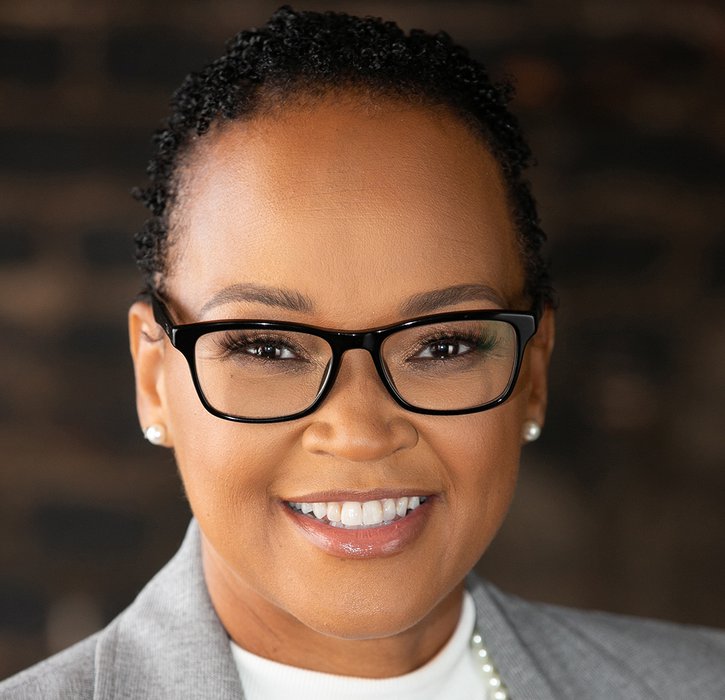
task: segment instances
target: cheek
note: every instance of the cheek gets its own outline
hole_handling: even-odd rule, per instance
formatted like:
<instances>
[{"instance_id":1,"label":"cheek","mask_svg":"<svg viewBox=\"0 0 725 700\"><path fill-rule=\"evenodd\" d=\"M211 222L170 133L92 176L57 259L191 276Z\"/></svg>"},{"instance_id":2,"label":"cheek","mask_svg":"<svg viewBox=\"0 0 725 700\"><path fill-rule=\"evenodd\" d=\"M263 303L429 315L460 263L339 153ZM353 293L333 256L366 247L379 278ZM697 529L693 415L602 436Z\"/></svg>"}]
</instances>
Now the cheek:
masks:
<instances>
[{"instance_id":1,"label":"cheek","mask_svg":"<svg viewBox=\"0 0 725 700\"><path fill-rule=\"evenodd\" d=\"M520 431L525 402L513 396L506 404L486 412L456 418L447 425L445 431L429 438L442 463L446 465L448 483L447 498L450 515L451 541L460 542L465 552L465 557L471 567L484 552L497 532L507 512L515 490L521 448Z\"/></svg>"},{"instance_id":2,"label":"cheek","mask_svg":"<svg viewBox=\"0 0 725 700\"><path fill-rule=\"evenodd\" d=\"M193 386L188 368L180 355L181 363L173 356L167 360L165 389L166 411L176 460L192 510L199 521L211 529L226 530L238 523L244 515L251 512L262 515L267 508L270 483L275 474L274 465L280 463L285 441L282 428L274 426L242 424L217 418L204 409Z\"/></svg>"}]
</instances>

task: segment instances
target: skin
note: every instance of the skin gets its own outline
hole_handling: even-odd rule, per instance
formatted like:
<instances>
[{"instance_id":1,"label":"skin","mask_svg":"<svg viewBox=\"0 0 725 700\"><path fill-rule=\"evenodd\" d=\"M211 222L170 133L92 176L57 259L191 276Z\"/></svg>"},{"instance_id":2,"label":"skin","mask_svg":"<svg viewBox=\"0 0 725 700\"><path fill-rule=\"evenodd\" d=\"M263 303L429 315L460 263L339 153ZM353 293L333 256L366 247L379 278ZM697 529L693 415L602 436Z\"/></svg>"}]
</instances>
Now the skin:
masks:
<instances>
[{"instance_id":1,"label":"skin","mask_svg":"<svg viewBox=\"0 0 725 700\"><path fill-rule=\"evenodd\" d=\"M522 424L529 418L544 424L547 367L553 343L553 314L547 310L528 349L516 390L507 403L492 410L461 416L427 416L405 411L385 391L365 350L347 352L333 391L316 413L288 423L253 425L220 420L204 410L195 394L187 364L154 322L149 306L139 301L129 313L140 422L165 424L193 512L201 526L205 574L212 601L226 630L239 645L261 656L312 670L368 677L387 677L407 673L428 661L448 640L459 618L463 578L488 546L502 522L513 495L520 455ZM185 167L182 192L174 217L174 244L167 296L176 323L232 318L285 320L353 331L406 320L403 303L415 295L461 284L488 285L497 297L462 299L437 311L504 307L527 310L521 261L498 167L481 141L445 109L336 97L285 108L271 115L218 127L200 139ZM421 536L394 556L357 560L334 557L315 547L292 528L280 502L320 490L368 491L379 487L436 495ZM223 288L243 282L281 287L308 296L314 308L299 312L248 301L229 301L201 310Z\"/></svg>"}]
</instances>

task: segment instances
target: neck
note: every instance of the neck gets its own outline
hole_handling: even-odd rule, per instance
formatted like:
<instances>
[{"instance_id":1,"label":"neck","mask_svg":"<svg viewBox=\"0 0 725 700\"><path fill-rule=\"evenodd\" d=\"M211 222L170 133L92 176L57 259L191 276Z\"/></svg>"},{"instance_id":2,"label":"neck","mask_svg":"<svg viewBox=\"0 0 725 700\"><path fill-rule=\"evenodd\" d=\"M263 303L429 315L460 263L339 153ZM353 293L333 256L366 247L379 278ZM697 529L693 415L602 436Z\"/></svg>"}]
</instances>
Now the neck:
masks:
<instances>
[{"instance_id":1,"label":"neck","mask_svg":"<svg viewBox=\"0 0 725 700\"><path fill-rule=\"evenodd\" d=\"M411 672L428 662L445 644L454 632L460 616L463 590L462 583L447 595L422 619L402 630L377 636L371 631L363 637L335 634L335 630L313 629L252 589L231 572L215 551L205 541L202 549L205 579L213 605L228 634L236 644L254 654L281 663L318 672L368 678L384 678L398 676Z\"/></svg>"}]
</instances>

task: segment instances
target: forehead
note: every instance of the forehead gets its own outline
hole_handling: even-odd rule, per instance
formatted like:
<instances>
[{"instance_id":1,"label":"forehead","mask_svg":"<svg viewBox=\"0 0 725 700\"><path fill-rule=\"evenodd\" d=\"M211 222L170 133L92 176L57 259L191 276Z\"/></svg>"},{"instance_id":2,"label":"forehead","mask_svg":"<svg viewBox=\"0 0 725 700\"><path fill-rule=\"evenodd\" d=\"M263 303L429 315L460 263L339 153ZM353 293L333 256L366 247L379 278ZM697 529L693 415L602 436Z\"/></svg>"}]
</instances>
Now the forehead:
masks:
<instances>
[{"instance_id":1,"label":"forehead","mask_svg":"<svg viewBox=\"0 0 725 700\"><path fill-rule=\"evenodd\" d=\"M183 168L179 198L172 220L172 239L176 243L168 289L192 314L224 286L251 283L285 287L309 296L323 317L318 322L344 323L352 314L373 324L393 319L396 302L431 289L458 284L487 284L512 301L521 297L523 274L507 198L497 164L483 143L464 123L444 108L418 107L399 102L328 98L246 121L228 122L200 138Z\"/></svg>"}]
</instances>

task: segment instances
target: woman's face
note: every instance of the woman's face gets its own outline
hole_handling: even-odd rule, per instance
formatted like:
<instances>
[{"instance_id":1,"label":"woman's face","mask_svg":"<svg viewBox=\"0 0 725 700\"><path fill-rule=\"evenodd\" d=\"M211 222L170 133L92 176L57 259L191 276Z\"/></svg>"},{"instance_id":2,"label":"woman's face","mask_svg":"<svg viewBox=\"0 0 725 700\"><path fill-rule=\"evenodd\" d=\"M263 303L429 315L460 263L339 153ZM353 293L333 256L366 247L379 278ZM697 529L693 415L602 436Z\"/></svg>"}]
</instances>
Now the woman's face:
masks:
<instances>
[{"instance_id":1,"label":"woman's face","mask_svg":"<svg viewBox=\"0 0 725 700\"><path fill-rule=\"evenodd\" d=\"M462 580L486 548L502 522L514 491L524 420L544 421L546 367L553 332L549 313L528 349L516 390L508 402L492 410L461 416L421 415L404 410L386 393L366 350L347 351L332 391L315 413L289 422L253 425L226 421L207 413L197 398L184 357L160 337L146 304L135 304L130 317L142 425L165 423L192 509L203 533L207 582L223 622L233 628L232 616L252 610L266 627L303 630L339 639L378 639L399 634L443 609L455 610ZM526 309L523 272L510 214L498 168L482 143L449 112L383 101L373 108L351 98L347 103L330 98L243 123L229 123L202 138L188 161L175 214L168 291L169 307L176 323L223 319L273 319L346 330L383 326L409 318L411 303L436 290L455 290L429 299L425 313L494 308ZM405 496L428 496L428 501L410 516L413 526L389 526L389 534L376 530L367 541L361 532L328 527L329 534L310 533L289 502L358 502ZM307 305L293 310L278 300L277 290L306 299ZM266 295L250 295L248 285L272 290Z\"/></svg>"}]
</instances>

